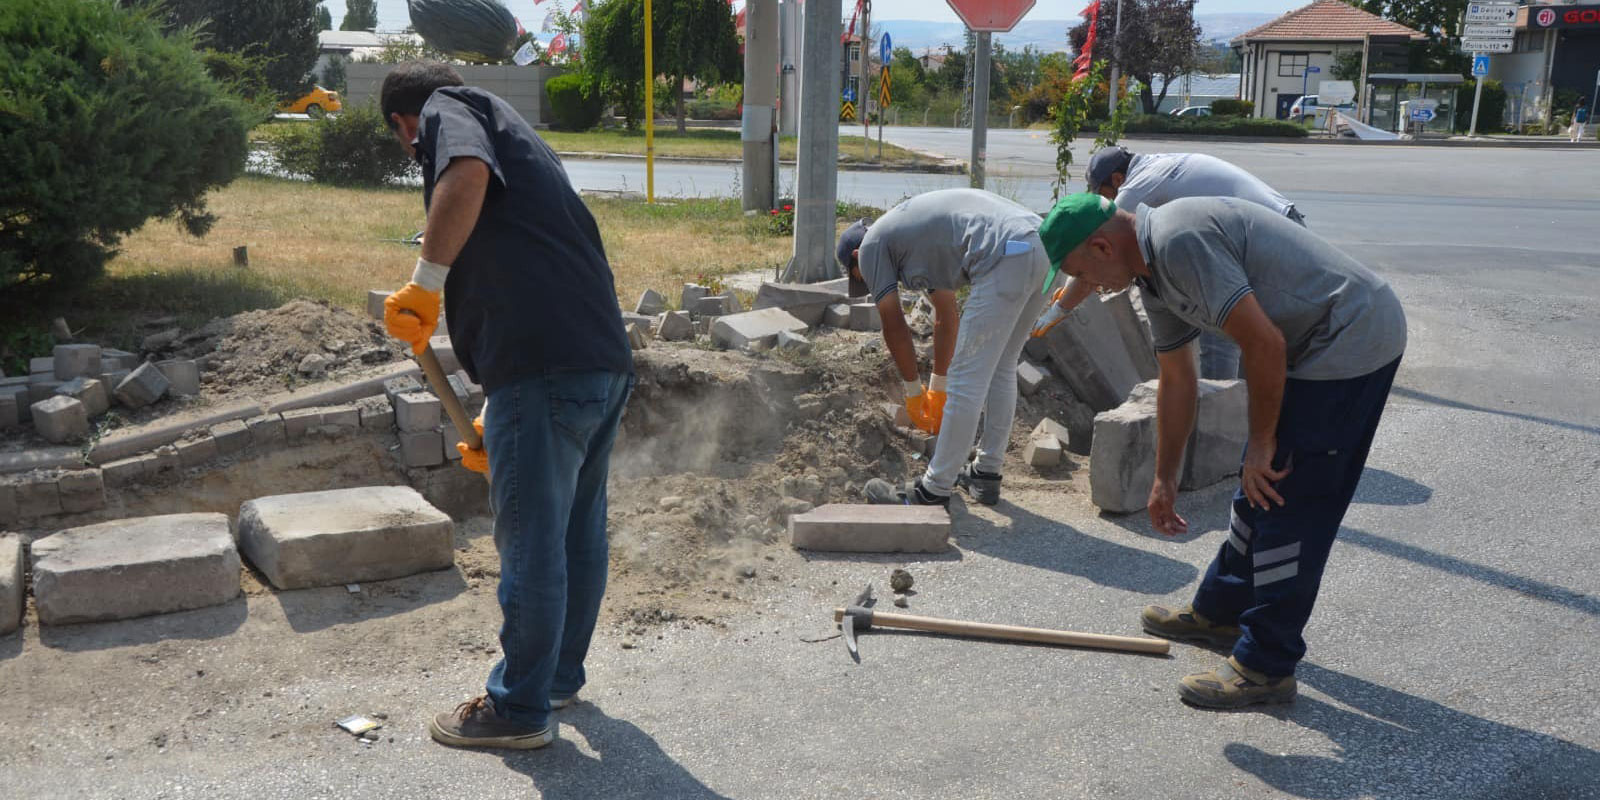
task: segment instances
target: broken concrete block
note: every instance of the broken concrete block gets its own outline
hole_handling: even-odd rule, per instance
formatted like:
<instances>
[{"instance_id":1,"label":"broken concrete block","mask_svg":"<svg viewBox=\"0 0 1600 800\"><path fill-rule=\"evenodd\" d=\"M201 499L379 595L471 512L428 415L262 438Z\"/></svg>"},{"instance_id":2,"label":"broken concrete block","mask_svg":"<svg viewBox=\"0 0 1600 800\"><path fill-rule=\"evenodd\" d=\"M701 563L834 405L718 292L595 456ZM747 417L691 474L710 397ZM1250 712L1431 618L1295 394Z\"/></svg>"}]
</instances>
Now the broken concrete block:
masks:
<instances>
[{"instance_id":1,"label":"broken concrete block","mask_svg":"<svg viewBox=\"0 0 1600 800\"><path fill-rule=\"evenodd\" d=\"M180 330L174 327L146 336L141 343L141 351L147 353L159 351L175 343L179 337Z\"/></svg>"},{"instance_id":2,"label":"broken concrete block","mask_svg":"<svg viewBox=\"0 0 1600 800\"><path fill-rule=\"evenodd\" d=\"M666 308L666 299L659 293L651 289L646 289L641 295L636 305L635 313L648 316L654 316L664 312Z\"/></svg>"},{"instance_id":3,"label":"broken concrete block","mask_svg":"<svg viewBox=\"0 0 1600 800\"><path fill-rule=\"evenodd\" d=\"M684 341L694 338L694 325L690 314L686 311L673 311L665 313L661 318L657 331L658 337L665 341Z\"/></svg>"},{"instance_id":4,"label":"broken concrete block","mask_svg":"<svg viewBox=\"0 0 1600 800\"><path fill-rule=\"evenodd\" d=\"M173 445L165 445L155 449L152 454L155 459L154 468L157 473L169 471L178 469L182 464L177 447Z\"/></svg>"},{"instance_id":5,"label":"broken concrete block","mask_svg":"<svg viewBox=\"0 0 1600 800\"><path fill-rule=\"evenodd\" d=\"M779 332L803 333L807 328L806 324L782 309L769 308L719 317L713 324L711 333L713 341L719 346L729 349L765 349L774 346Z\"/></svg>"},{"instance_id":6,"label":"broken concrete block","mask_svg":"<svg viewBox=\"0 0 1600 800\"><path fill-rule=\"evenodd\" d=\"M27 401L29 405L48 399L55 395L55 390L62 386L64 382L54 380L53 373L43 373L31 376L27 388Z\"/></svg>"},{"instance_id":7,"label":"broken concrete block","mask_svg":"<svg viewBox=\"0 0 1600 800\"><path fill-rule=\"evenodd\" d=\"M1115 513L1131 513L1145 508L1154 477L1156 437L1156 408L1153 398L1140 398L1096 415L1090 459L1090 476L1091 500L1098 508Z\"/></svg>"},{"instance_id":8,"label":"broken concrete block","mask_svg":"<svg viewBox=\"0 0 1600 800\"><path fill-rule=\"evenodd\" d=\"M80 513L104 508L106 504L102 472L98 468L65 472L57 478L57 483L61 506L64 513Z\"/></svg>"},{"instance_id":9,"label":"broken concrete block","mask_svg":"<svg viewBox=\"0 0 1600 800\"><path fill-rule=\"evenodd\" d=\"M118 488L134 485L147 476L153 475L156 470L156 455L146 454L107 463L101 469L104 485L108 488Z\"/></svg>"},{"instance_id":10,"label":"broken concrete block","mask_svg":"<svg viewBox=\"0 0 1600 800\"><path fill-rule=\"evenodd\" d=\"M413 488L400 486L376 486L349 489L271 496L246 502L239 511L239 542L246 557L278 589L295 589L389 579L453 566L453 524L448 516L427 502Z\"/></svg>"},{"instance_id":11,"label":"broken concrete block","mask_svg":"<svg viewBox=\"0 0 1600 800\"><path fill-rule=\"evenodd\" d=\"M283 428L285 438L292 441L302 438L315 427L319 426L322 421L322 408L308 408L282 412Z\"/></svg>"},{"instance_id":12,"label":"broken concrete block","mask_svg":"<svg viewBox=\"0 0 1600 800\"><path fill-rule=\"evenodd\" d=\"M442 436L438 430L416 432L403 432L399 433L400 457L403 465L409 468L435 466L444 462Z\"/></svg>"},{"instance_id":13,"label":"broken concrete block","mask_svg":"<svg viewBox=\"0 0 1600 800\"><path fill-rule=\"evenodd\" d=\"M175 445L177 449L181 466L185 468L192 468L201 466L215 459L220 452L215 439L207 432L202 435L190 440L180 442Z\"/></svg>"},{"instance_id":14,"label":"broken concrete block","mask_svg":"<svg viewBox=\"0 0 1600 800\"><path fill-rule=\"evenodd\" d=\"M636 351L648 348L649 337L644 328L637 323L628 323L625 327L625 332L631 349Z\"/></svg>"},{"instance_id":15,"label":"broken concrete block","mask_svg":"<svg viewBox=\"0 0 1600 800\"><path fill-rule=\"evenodd\" d=\"M861 504L829 504L790 517L788 526L792 546L801 549L852 552L938 552L947 549L951 524L949 515L944 509L934 506L869 505Z\"/></svg>"},{"instance_id":16,"label":"broken concrete block","mask_svg":"<svg viewBox=\"0 0 1600 800\"><path fill-rule=\"evenodd\" d=\"M822 284L775 283L765 282L759 288L752 306L754 310L769 308L782 308L811 327L822 324L827 308L846 299L846 291Z\"/></svg>"},{"instance_id":17,"label":"broken concrete block","mask_svg":"<svg viewBox=\"0 0 1600 800\"><path fill-rule=\"evenodd\" d=\"M75 399L82 403L89 417L96 417L106 412L110 406L110 399L104 383L97 379L80 376L60 385L55 389L55 394Z\"/></svg>"},{"instance_id":18,"label":"broken concrete block","mask_svg":"<svg viewBox=\"0 0 1600 800\"><path fill-rule=\"evenodd\" d=\"M414 432L432 430L439 426L442 412L442 404L439 398L424 392L415 392L396 396L393 405L395 423L399 430L406 432Z\"/></svg>"},{"instance_id":19,"label":"broken concrete block","mask_svg":"<svg viewBox=\"0 0 1600 800\"><path fill-rule=\"evenodd\" d=\"M23 546L21 538L15 535L0 535L0 635L6 635L18 629L21 625L24 608L24 575Z\"/></svg>"},{"instance_id":20,"label":"broken concrete block","mask_svg":"<svg viewBox=\"0 0 1600 800\"><path fill-rule=\"evenodd\" d=\"M87 410L83 403L71 397L58 395L32 404L30 410L35 427L39 434L48 441L57 444L80 440L88 435L90 430Z\"/></svg>"},{"instance_id":21,"label":"broken concrete block","mask_svg":"<svg viewBox=\"0 0 1600 800\"><path fill-rule=\"evenodd\" d=\"M823 319L824 324L834 328L848 329L850 321L850 305L846 303L836 303L826 307Z\"/></svg>"},{"instance_id":22,"label":"broken concrete block","mask_svg":"<svg viewBox=\"0 0 1600 800\"><path fill-rule=\"evenodd\" d=\"M21 424L21 411L17 399L17 392L0 393L0 430L16 427Z\"/></svg>"},{"instance_id":23,"label":"broken concrete block","mask_svg":"<svg viewBox=\"0 0 1600 800\"><path fill-rule=\"evenodd\" d=\"M785 329L778 332L775 345L777 349L800 354L805 354L811 352L813 345L804 335Z\"/></svg>"},{"instance_id":24,"label":"broken concrete block","mask_svg":"<svg viewBox=\"0 0 1600 800\"><path fill-rule=\"evenodd\" d=\"M152 363L146 362L135 369L115 387L114 394L117 400L128 407L136 409L150 405L160 399L170 389L170 382L160 370Z\"/></svg>"},{"instance_id":25,"label":"broken concrete block","mask_svg":"<svg viewBox=\"0 0 1600 800\"><path fill-rule=\"evenodd\" d=\"M54 476L37 475L14 485L19 518L25 519L56 515L62 513L58 483Z\"/></svg>"},{"instance_id":26,"label":"broken concrete block","mask_svg":"<svg viewBox=\"0 0 1600 800\"><path fill-rule=\"evenodd\" d=\"M711 291L706 287L695 284L684 284L681 292L679 309L692 312L699 300L709 295Z\"/></svg>"},{"instance_id":27,"label":"broken concrete block","mask_svg":"<svg viewBox=\"0 0 1600 800\"><path fill-rule=\"evenodd\" d=\"M102 370L106 372L120 370L133 370L142 360L138 355L113 348L102 348Z\"/></svg>"},{"instance_id":28,"label":"broken concrete block","mask_svg":"<svg viewBox=\"0 0 1600 800\"><path fill-rule=\"evenodd\" d=\"M385 398L376 396L363 399L357 403L360 425L363 430L387 431L395 428L395 413L393 405Z\"/></svg>"},{"instance_id":29,"label":"broken concrete block","mask_svg":"<svg viewBox=\"0 0 1600 800\"><path fill-rule=\"evenodd\" d=\"M328 356L318 352L313 352L304 356L297 365L297 371L300 375L310 378L317 378L323 375L333 362Z\"/></svg>"},{"instance_id":30,"label":"broken concrete block","mask_svg":"<svg viewBox=\"0 0 1600 800\"><path fill-rule=\"evenodd\" d=\"M42 624L61 624L129 618L201 608L225 603L239 596L241 562L224 513L195 513L127 519L70 529L37 540L32 544L34 596Z\"/></svg>"},{"instance_id":31,"label":"broken concrete block","mask_svg":"<svg viewBox=\"0 0 1600 800\"><path fill-rule=\"evenodd\" d=\"M385 312L385 302L392 292L384 290L370 290L367 292L366 309L368 316L377 321L383 321Z\"/></svg>"},{"instance_id":32,"label":"broken concrete block","mask_svg":"<svg viewBox=\"0 0 1600 800\"><path fill-rule=\"evenodd\" d=\"M122 368L103 372L98 378L105 387L109 395L113 390L117 386L131 373L131 368ZM136 362L133 366L138 366Z\"/></svg>"},{"instance_id":33,"label":"broken concrete block","mask_svg":"<svg viewBox=\"0 0 1600 800\"><path fill-rule=\"evenodd\" d=\"M726 295L725 306L725 314L731 314L743 313L746 310L737 293L733 290L729 290Z\"/></svg>"},{"instance_id":34,"label":"broken concrete block","mask_svg":"<svg viewBox=\"0 0 1600 800\"><path fill-rule=\"evenodd\" d=\"M1057 466L1062 461L1063 444L1053 435L1047 434L1036 434L1031 437L1023 452L1023 459L1031 466L1038 468Z\"/></svg>"},{"instance_id":35,"label":"broken concrete block","mask_svg":"<svg viewBox=\"0 0 1600 800\"><path fill-rule=\"evenodd\" d=\"M877 306L869 302L852 304L849 308L850 317L849 328L856 331L881 331L881 317Z\"/></svg>"},{"instance_id":36,"label":"broken concrete block","mask_svg":"<svg viewBox=\"0 0 1600 800\"><path fill-rule=\"evenodd\" d=\"M53 352L53 371L57 380L67 381L84 376L95 377L102 371L102 350L98 345L86 344L64 344L55 346Z\"/></svg>"},{"instance_id":37,"label":"broken concrete block","mask_svg":"<svg viewBox=\"0 0 1600 800\"><path fill-rule=\"evenodd\" d=\"M1018 362L1016 373L1020 393L1025 396L1032 396L1051 375L1048 371L1026 360L1022 360Z\"/></svg>"},{"instance_id":38,"label":"broken concrete block","mask_svg":"<svg viewBox=\"0 0 1600 800\"><path fill-rule=\"evenodd\" d=\"M1110 312L1096 296L1091 295L1044 337L1056 373L1066 382L1076 396L1097 412L1111 410L1121 405L1133 387L1142 380Z\"/></svg>"},{"instance_id":39,"label":"broken concrete block","mask_svg":"<svg viewBox=\"0 0 1600 800\"><path fill-rule=\"evenodd\" d=\"M624 311L621 315L624 327L631 323L636 323L648 334L652 333L655 329L655 317Z\"/></svg>"},{"instance_id":40,"label":"broken concrete block","mask_svg":"<svg viewBox=\"0 0 1600 800\"><path fill-rule=\"evenodd\" d=\"M285 425L281 416L277 414L270 414L254 417L246 420L246 425L250 432L251 443L256 446L263 446L282 442L286 439L285 430Z\"/></svg>"},{"instance_id":41,"label":"broken concrete block","mask_svg":"<svg viewBox=\"0 0 1600 800\"><path fill-rule=\"evenodd\" d=\"M403 375L383 381L383 391L388 399L392 404L398 395L410 392L418 392L423 391L423 386L415 377L408 375Z\"/></svg>"},{"instance_id":42,"label":"broken concrete block","mask_svg":"<svg viewBox=\"0 0 1600 800\"><path fill-rule=\"evenodd\" d=\"M29 371L30 375L48 374L53 376L55 368L53 356L45 356L43 357L34 357L29 359Z\"/></svg>"},{"instance_id":43,"label":"broken concrete block","mask_svg":"<svg viewBox=\"0 0 1600 800\"><path fill-rule=\"evenodd\" d=\"M192 396L198 394L200 389L200 371L198 365L193 359L157 361L155 365L170 382L169 393L174 396Z\"/></svg>"},{"instance_id":44,"label":"broken concrete block","mask_svg":"<svg viewBox=\"0 0 1600 800\"><path fill-rule=\"evenodd\" d=\"M1142 380L1150 380L1158 377L1158 366L1149 329L1147 323L1140 319L1131 301L1132 287L1101 298L1123 342L1124 347Z\"/></svg>"},{"instance_id":45,"label":"broken concrete block","mask_svg":"<svg viewBox=\"0 0 1600 800\"><path fill-rule=\"evenodd\" d=\"M700 298L691 309L695 317L718 317L729 313L729 295L709 295Z\"/></svg>"},{"instance_id":46,"label":"broken concrete block","mask_svg":"<svg viewBox=\"0 0 1600 800\"><path fill-rule=\"evenodd\" d=\"M1203 380L1199 380L1195 425L1187 445L1180 489L1186 490L1202 488L1238 475L1243 452L1249 437L1248 406L1248 390L1244 380Z\"/></svg>"},{"instance_id":47,"label":"broken concrete block","mask_svg":"<svg viewBox=\"0 0 1600 800\"><path fill-rule=\"evenodd\" d=\"M217 450L221 455L227 455L244 449L251 443L251 433L245 422L241 420L233 420L213 425L210 429L210 434L216 444Z\"/></svg>"}]
</instances>

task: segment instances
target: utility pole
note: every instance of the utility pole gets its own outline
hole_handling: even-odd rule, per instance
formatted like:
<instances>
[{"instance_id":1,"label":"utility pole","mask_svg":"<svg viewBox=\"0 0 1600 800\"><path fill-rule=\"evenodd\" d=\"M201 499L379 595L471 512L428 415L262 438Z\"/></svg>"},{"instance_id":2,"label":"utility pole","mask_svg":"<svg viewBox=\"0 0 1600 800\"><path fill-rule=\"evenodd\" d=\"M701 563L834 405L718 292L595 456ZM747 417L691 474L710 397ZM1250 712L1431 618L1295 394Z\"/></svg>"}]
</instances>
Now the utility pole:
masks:
<instances>
[{"instance_id":1,"label":"utility pole","mask_svg":"<svg viewBox=\"0 0 1600 800\"><path fill-rule=\"evenodd\" d=\"M764 210L775 208L776 192L774 117L778 70L778 0L747 0L744 66L744 98L741 133L744 172L743 193L743 210Z\"/></svg>"},{"instance_id":2,"label":"utility pole","mask_svg":"<svg viewBox=\"0 0 1600 800\"><path fill-rule=\"evenodd\" d=\"M864 129L863 140L863 160L870 160L869 148L871 135L870 115L867 111L872 99L869 87L870 75L870 26L871 0L862 0L860 42L859 41L860 65L858 83L858 96L861 120Z\"/></svg>"},{"instance_id":3,"label":"utility pole","mask_svg":"<svg viewBox=\"0 0 1600 800\"><path fill-rule=\"evenodd\" d=\"M985 170L987 122L989 103L990 66L991 54L991 31L976 32L976 42L972 92L973 101L970 164L970 187L980 189L985 188Z\"/></svg>"},{"instance_id":4,"label":"utility pole","mask_svg":"<svg viewBox=\"0 0 1600 800\"><path fill-rule=\"evenodd\" d=\"M644 45L644 85L645 102L644 117L646 136L646 195L647 203L654 204L654 91L652 16L652 0L644 0L644 18L643 23Z\"/></svg>"},{"instance_id":5,"label":"utility pole","mask_svg":"<svg viewBox=\"0 0 1600 800\"><path fill-rule=\"evenodd\" d=\"M800 21L798 0L782 0L780 7L781 68L780 111L780 136L790 137L796 134L800 95L800 77L798 68L800 57Z\"/></svg>"},{"instance_id":6,"label":"utility pole","mask_svg":"<svg viewBox=\"0 0 1600 800\"><path fill-rule=\"evenodd\" d=\"M1117 98L1119 78L1118 55L1118 46L1120 38L1120 25L1122 17L1122 0L1117 0L1116 7L1116 17L1112 45L1112 52L1111 67L1108 91L1108 113L1114 114L1118 102Z\"/></svg>"},{"instance_id":7,"label":"utility pole","mask_svg":"<svg viewBox=\"0 0 1600 800\"><path fill-rule=\"evenodd\" d=\"M799 282L818 282L839 276L839 268L834 257L840 93L840 66L841 0L809 0L804 5L801 107L800 112L794 253L784 279Z\"/></svg>"}]
</instances>

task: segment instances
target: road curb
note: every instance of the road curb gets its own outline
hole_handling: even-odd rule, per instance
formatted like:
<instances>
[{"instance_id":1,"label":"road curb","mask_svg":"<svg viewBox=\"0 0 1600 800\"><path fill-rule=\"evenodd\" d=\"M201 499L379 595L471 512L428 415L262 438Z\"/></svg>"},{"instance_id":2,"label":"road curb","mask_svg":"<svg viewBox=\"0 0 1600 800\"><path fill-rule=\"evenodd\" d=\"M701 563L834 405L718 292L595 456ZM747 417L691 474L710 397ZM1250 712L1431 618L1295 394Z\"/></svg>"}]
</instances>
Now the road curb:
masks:
<instances>
[{"instance_id":1,"label":"road curb","mask_svg":"<svg viewBox=\"0 0 1600 800\"><path fill-rule=\"evenodd\" d=\"M966 174L967 166L964 161L946 160L938 164L881 164L854 162L840 162L836 165L840 171L925 173L934 174ZM616 160L645 161L644 155L582 151L557 151L557 155L565 159L588 160ZM743 165L742 159L726 159L657 155L654 160L661 162L684 164L727 165ZM779 161L782 166L796 166L795 161Z\"/></svg>"}]
</instances>

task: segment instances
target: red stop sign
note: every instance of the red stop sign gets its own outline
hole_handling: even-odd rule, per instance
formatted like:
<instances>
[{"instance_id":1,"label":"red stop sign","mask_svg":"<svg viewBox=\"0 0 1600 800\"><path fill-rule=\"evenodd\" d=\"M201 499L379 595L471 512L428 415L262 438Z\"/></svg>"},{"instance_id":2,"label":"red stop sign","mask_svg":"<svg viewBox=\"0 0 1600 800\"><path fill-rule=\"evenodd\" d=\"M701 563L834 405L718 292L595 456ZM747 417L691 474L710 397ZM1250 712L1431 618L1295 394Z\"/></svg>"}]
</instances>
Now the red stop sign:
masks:
<instances>
[{"instance_id":1,"label":"red stop sign","mask_svg":"<svg viewBox=\"0 0 1600 800\"><path fill-rule=\"evenodd\" d=\"M1009 32L1035 4L1035 0L947 0L948 4L972 31Z\"/></svg>"}]
</instances>

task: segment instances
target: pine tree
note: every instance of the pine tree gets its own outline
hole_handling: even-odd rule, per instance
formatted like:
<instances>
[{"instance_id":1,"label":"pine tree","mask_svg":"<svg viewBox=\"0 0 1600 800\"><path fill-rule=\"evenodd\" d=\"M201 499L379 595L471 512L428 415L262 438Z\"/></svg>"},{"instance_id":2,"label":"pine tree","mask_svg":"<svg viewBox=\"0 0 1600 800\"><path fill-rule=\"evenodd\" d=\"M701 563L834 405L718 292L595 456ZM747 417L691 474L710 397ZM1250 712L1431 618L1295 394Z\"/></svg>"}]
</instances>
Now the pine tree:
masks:
<instances>
[{"instance_id":1,"label":"pine tree","mask_svg":"<svg viewBox=\"0 0 1600 800\"><path fill-rule=\"evenodd\" d=\"M340 25L340 31L371 31L376 29L378 23L377 18L376 0L347 0L346 13Z\"/></svg>"}]
</instances>

